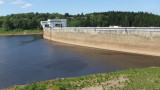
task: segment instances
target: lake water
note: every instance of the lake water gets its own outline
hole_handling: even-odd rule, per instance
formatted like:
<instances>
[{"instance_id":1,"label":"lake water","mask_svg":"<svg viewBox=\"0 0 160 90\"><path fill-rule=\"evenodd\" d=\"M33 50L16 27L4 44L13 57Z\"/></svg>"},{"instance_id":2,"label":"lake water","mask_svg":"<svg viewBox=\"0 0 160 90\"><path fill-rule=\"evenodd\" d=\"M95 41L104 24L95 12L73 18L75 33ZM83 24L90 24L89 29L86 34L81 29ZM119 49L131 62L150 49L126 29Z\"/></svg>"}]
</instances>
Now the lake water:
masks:
<instances>
[{"instance_id":1,"label":"lake water","mask_svg":"<svg viewBox=\"0 0 160 90\"><path fill-rule=\"evenodd\" d=\"M160 57L148 56L135 54L131 54L113 51L96 49L90 48L71 45L56 42L52 42L48 40L43 39L41 35L31 35L27 36L1 36L0 39L0 88L5 88L14 85L22 85L27 83L48 80L58 78L70 77L74 77L99 73L113 72L116 71L129 69L134 68L153 67L160 66Z\"/></svg>"}]
</instances>

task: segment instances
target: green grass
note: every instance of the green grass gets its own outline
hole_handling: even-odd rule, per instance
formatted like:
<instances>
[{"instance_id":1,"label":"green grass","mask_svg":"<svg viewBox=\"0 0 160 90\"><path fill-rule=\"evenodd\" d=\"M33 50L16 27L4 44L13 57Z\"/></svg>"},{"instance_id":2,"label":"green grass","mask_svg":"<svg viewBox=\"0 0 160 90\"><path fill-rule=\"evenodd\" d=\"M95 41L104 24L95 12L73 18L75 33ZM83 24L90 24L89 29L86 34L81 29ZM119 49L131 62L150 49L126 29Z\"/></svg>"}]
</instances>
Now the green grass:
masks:
<instances>
[{"instance_id":1,"label":"green grass","mask_svg":"<svg viewBox=\"0 0 160 90\"><path fill-rule=\"evenodd\" d=\"M23 35L36 34L42 34L44 32L41 30L11 30L7 31L3 30L0 30L0 36L9 35Z\"/></svg>"},{"instance_id":2,"label":"green grass","mask_svg":"<svg viewBox=\"0 0 160 90\"><path fill-rule=\"evenodd\" d=\"M160 68L147 68L143 69L137 69L122 71L110 73L85 76L73 78L65 78L47 81L40 82L28 84L23 86L16 86L6 89L7 90L75 90L90 87L100 86L104 88L102 89L107 89L130 90L152 90L157 89L155 90L160 90ZM120 77L124 75L127 80L123 81L121 81ZM118 85L111 85L117 82L116 81L118 81Z\"/></svg>"}]
</instances>

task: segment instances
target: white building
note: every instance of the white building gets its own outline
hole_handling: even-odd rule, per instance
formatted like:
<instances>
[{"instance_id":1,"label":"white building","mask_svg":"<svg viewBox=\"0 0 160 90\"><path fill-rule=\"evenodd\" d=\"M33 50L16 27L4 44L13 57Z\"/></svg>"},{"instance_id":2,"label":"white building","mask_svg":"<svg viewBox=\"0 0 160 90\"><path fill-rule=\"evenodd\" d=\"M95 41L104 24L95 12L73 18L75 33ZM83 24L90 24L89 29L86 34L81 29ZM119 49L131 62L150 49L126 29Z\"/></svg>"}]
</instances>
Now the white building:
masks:
<instances>
[{"instance_id":1,"label":"white building","mask_svg":"<svg viewBox=\"0 0 160 90\"><path fill-rule=\"evenodd\" d=\"M67 19L48 19L48 21L41 21L41 24L43 28L49 28L62 27L67 27Z\"/></svg>"}]
</instances>

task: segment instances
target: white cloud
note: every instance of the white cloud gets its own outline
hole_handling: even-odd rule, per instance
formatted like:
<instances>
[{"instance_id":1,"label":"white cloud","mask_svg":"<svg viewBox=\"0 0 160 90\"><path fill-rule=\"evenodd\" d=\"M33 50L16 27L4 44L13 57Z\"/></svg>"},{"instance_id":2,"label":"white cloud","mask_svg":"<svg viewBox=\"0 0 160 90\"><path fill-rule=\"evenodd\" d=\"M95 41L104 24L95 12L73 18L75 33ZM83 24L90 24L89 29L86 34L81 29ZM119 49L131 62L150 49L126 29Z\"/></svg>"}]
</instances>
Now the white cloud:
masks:
<instances>
[{"instance_id":1,"label":"white cloud","mask_svg":"<svg viewBox=\"0 0 160 90\"><path fill-rule=\"evenodd\" d=\"M4 4L4 1L2 0L0 0L0 4Z\"/></svg>"},{"instance_id":2,"label":"white cloud","mask_svg":"<svg viewBox=\"0 0 160 90\"><path fill-rule=\"evenodd\" d=\"M20 7L22 8L26 8L34 6L33 5L29 3L27 3L22 6Z\"/></svg>"},{"instance_id":3,"label":"white cloud","mask_svg":"<svg viewBox=\"0 0 160 90\"><path fill-rule=\"evenodd\" d=\"M33 5L22 0L16 0L12 2L9 3L12 4L18 4L22 5L21 8L27 8L33 6Z\"/></svg>"},{"instance_id":4,"label":"white cloud","mask_svg":"<svg viewBox=\"0 0 160 90\"><path fill-rule=\"evenodd\" d=\"M25 2L21 0L17 0L9 3L13 4L24 4Z\"/></svg>"}]
</instances>

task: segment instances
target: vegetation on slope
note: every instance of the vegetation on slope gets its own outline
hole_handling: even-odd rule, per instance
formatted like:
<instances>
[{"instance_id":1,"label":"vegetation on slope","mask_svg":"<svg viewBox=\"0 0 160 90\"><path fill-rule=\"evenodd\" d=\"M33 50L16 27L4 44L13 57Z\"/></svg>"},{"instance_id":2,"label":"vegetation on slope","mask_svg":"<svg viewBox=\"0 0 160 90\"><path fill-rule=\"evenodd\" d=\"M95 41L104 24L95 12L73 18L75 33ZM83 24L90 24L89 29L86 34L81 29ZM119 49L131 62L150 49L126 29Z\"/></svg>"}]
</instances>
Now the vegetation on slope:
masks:
<instances>
[{"instance_id":1,"label":"vegetation on slope","mask_svg":"<svg viewBox=\"0 0 160 90\"><path fill-rule=\"evenodd\" d=\"M69 13L65 13L64 15L56 13L51 14L47 13L31 13L17 14L13 14L6 16L1 16L0 19L0 30L11 30L20 29L25 30L34 29L38 29L38 30L42 29L41 24L40 26L40 21L45 21L48 19L67 19L68 21L68 26L71 27L107 27L112 25L116 25L125 27L133 27L131 26L140 27L151 27L149 26L156 27L160 27L160 16L158 15L153 14L144 12L119 12L112 11L108 12L104 12L96 13L84 14L70 15Z\"/></svg>"},{"instance_id":2,"label":"vegetation on slope","mask_svg":"<svg viewBox=\"0 0 160 90\"><path fill-rule=\"evenodd\" d=\"M92 90L93 88L99 90L114 89L130 90L155 90L153 89L159 90L160 88L160 68L146 68L144 69L137 69L122 71L112 73L100 74L85 76L73 78L58 79L54 80L46 81L35 83L30 84L22 86L16 86L6 89L7 90L78 90Z\"/></svg>"}]
</instances>

